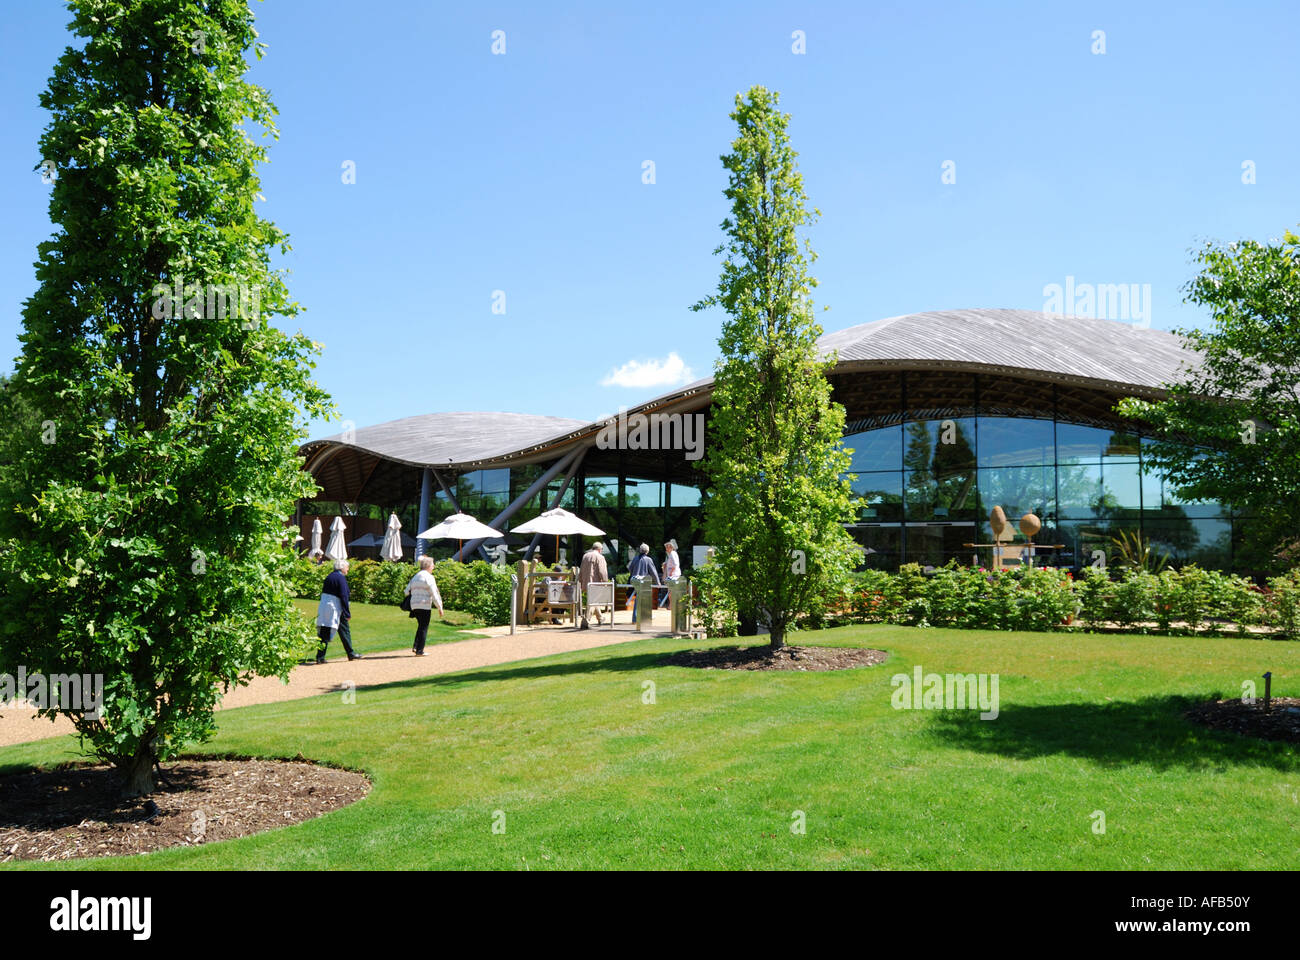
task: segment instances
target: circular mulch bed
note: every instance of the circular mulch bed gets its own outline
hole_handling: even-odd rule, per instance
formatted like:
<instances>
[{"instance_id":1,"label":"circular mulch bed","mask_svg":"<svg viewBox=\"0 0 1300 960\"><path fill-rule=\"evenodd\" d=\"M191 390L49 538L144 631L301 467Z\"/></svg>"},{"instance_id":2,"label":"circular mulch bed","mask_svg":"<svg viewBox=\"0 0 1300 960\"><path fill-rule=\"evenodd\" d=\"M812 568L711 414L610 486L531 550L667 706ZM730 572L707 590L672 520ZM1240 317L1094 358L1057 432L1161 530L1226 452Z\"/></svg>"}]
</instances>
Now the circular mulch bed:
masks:
<instances>
[{"instance_id":1,"label":"circular mulch bed","mask_svg":"<svg viewBox=\"0 0 1300 960\"><path fill-rule=\"evenodd\" d=\"M122 800L117 772L107 765L81 765L0 777L0 862L19 860L50 861L142 853L170 847L191 846L249 835L315 818L363 798L372 784L363 774L303 761L252 759L180 759L162 768L169 784L159 778L157 791L148 798Z\"/></svg>"},{"instance_id":2,"label":"circular mulch bed","mask_svg":"<svg viewBox=\"0 0 1300 960\"><path fill-rule=\"evenodd\" d=\"M1238 699L1210 701L1193 708L1185 713L1188 719L1212 728L1234 732L1242 735L1271 740L1280 740L1300 743L1300 698L1280 697L1271 700L1269 713L1264 712L1262 698L1258 698L1254 704L1247 704Z\"/></svg>"},{"instance_id":3,"label":"circular mulch bed","mask_svg":"<svg viewBox=\"0 0 1300 960\"><path fill-rule=\"evenodd\" d=\"M809 647L784 646L774 654L768 645L743 647L725 647L677 652L668 656L662 661L666 665L711 669L812 671L830 671L875 665L884 662L888 655L883 651L865 648Z\"/></svg>"}]
</instances>

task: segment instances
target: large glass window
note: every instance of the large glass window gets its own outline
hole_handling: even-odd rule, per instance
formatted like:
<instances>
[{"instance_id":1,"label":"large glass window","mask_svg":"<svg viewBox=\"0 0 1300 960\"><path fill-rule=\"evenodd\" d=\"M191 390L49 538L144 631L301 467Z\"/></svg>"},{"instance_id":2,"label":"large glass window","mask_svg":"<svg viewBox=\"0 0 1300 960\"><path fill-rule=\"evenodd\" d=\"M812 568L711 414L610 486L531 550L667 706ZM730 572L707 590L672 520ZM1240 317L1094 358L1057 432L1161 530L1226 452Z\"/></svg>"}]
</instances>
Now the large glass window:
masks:
<instances>
[{"instance_id":1,"label":"large glass window","mask_svg":"<svg viewBox=\"0 0 1300 960\"><path fill-rule=\"evenodd\" d=\"M1025 466L993 469L979 469L978 474L980 505L979 516L985 522L994 506L1001 506L1007 517L1014 522L1026 513L1032 512L1041 518L1056 514L1055 471L1052 466Z\"/></svg>"},{"instance_id":2,"label":"large glass window","mask_svg":"<svg viewBox=\"0 0 1300 960\"><path fill-rule=\"evenodd\" d=\"M1045 465L1055 463L1054 423L1049 420L997 417L979 417L977 431L978 460L981 467L1008 467Z\"/></svg>"},{"instance_id":3,"label":"large glass window","mask_svg":"<svg viewBox=\"0 0 1300 960\"><path fill-rule=\"evenodd\" d=\"M849 531L857 542L863 549L862 566L868 569L896 570L902 562L902 524L883 524L865 523L849 526Z\"/></svg>"},{"instance_id":4,"label":"large glass window","mask_svg":"<svg viewBox=\"0 0 1300 960\"><path fill-rule=\"evenodd\" d=\"M672 507L700 507L700 493L697 487L676 484L672 484L670 492L671 503Z\"/></svg>"},{"instance_id":5,"label":"large glass window","mask_svg":"<svg viewBox=\"0 0 1300 960\"><path fill-rule=\"evenodd\" d=\"M979 500L976 488L976 470L967 469L953 472L935 473L927 471L905 471L904 491L907 519L913 521L941 521L976 520L979 516Z\"/></svg>"},{"instance_id":6,"label":"large glass window","mask_svg":"<svg viewBox=\"0 0 1300 960\"><path fill-rule=\"evenodd\" d=\"M1139 455L1139 441L1135 435L1089 426L1060 422L1056 426L1057 463L1118 463L1137 462Z\"/></svg>"},{"instance_id":7,"label":"large glass window","mask_svg":"<svg viewBox=\"0 0 1300 960\"><path fill-rule=\"evenodd\" d=\"M844 437L844 446L853 450L850 472L860 473L899 469L902 465L903 437L903 425L895 425L853 434Z\"/></svg>"},{"instance_id":8,"label":"large glass window","mask_svg":"<svg viewBox=\"0 0 1300 960\"><path fill-rule=\"evenodd\" d=\"M924 566L941 566L955 559L963 563L970 563L977 553L977 549L965 545L975 541L977 527L974 522L962 524L909 524L905 525L906 545L905 550L906 562L918 563Z\"/></svg>"},{"instance_id":9,"label":"large glass window","mask_svg":"<svg viewBox=\"0 0 1300 960\"><path fill-rule=\"evenodd\" d=\"M906 469L945 472L974 467L976 463L975 450L975 420L971 418L922 421L911 421L904 426L905 442L903 456L903 465Z\"/></svg>"},{"instance_id":10,"label":"large glass window","mask_svg":"<svg viewBox=\"0 0 1300 960\"><path fill-rule=\"evenodd\" d=\"M903 517L903 490L902 473L898 471L859 474L852 485L853 493L862 500L860 515L860 522L902 521Z\"/></svg>"},{"instance_id":11,"label":"large glass window","mask_svg":"<svg viewBox=\"0 0 1300 960\"><path fill-rule=\"evenodd\" d=\"M625 508L623 512L621 529L629 541L627 545L633 548L645 542L657 558L664 540L663 484L657 481L629 477L625 482Z\"/></svg>"}]
</instances>

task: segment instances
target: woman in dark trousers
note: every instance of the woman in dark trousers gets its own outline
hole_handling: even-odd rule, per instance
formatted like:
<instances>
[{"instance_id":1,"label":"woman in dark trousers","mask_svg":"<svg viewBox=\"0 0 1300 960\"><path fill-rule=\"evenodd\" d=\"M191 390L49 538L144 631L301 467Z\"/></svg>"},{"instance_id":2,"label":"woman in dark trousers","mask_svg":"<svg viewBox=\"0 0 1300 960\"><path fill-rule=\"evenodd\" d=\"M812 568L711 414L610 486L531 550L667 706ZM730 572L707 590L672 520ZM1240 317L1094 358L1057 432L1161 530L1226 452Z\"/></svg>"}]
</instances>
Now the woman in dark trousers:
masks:
<instances>
[{"instance_id":1,"label":"woman in dark trousers","mask_svg":"<svg viewBox=\"0 0 1300 960\"><path fill-rule=\"evenodd\" d=\"M433 558L425 556L419 559L420 569L407 584L404 593L411 597L411 616L417 620L417 628L412 652L417 656L424 656L428 625L431 618L431 609L436 605L441 619L444 615L442 601L435 579L432 574Z\"/></svg>"}]
</instances>

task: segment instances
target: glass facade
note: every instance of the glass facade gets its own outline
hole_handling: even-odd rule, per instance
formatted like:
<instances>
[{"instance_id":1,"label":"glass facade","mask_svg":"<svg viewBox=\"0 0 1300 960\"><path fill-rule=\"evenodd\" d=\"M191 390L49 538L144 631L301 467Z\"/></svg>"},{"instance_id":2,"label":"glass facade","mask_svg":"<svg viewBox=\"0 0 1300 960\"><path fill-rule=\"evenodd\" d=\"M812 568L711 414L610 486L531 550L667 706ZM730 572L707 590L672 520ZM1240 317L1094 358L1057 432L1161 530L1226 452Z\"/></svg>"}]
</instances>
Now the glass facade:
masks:
<instances>
[{"instance_id":1,"label":"glass facade","mask_svg":"<svg viewBox=\"0 0 1300 960\"><path fill-rule=\"evenodd\" d=\"M696 487L640 477L588 474L581 470L557 501L564 476L553 479L503 524L507 535L508 562L521 558L533 537L510 535L509 531L539 514L545 508L564 507L606 531L605 541L617 549L618 559L611 564L611 573L625 573L629 549L647 542L658 564L662 559L662 544L671 537L677 540L683 565L689 568L701 516L700 491ZM521 467L470 472L456 477L453 489L462 510L488 523L541 477L547 466L530 465ZM435 485L428 521L432 526L455 511L449 496ZM572 563L586 544L579 538L561 537L558 545L563 558ZM456 550L455 542L437 541L428 544L428 553L438 559L450 557ZM550 563L556 559L556 543L554 537L542 537L536 555ZM400 513L405 530L415 528L419 505L408 503Z\"/></svg>"},{"instance_id":2,"label":"glass facade","mask_svg":"<svg viewBox=\"0 0 1300 960\"><path fill-rule=\"evenodd\" d=\"M1147 440L1113 418L1114 395L1100 388L1058 385L1000 374L967 374L933 370L883 372L833 378L837 397L851 417L844 444L851 452L852 489L862 502L849 530L866 551L866 565L891 570L908 561L935 566L950 562L989 564L991 543L990 510L999 505L1014 525L1026 513L1035 513L1044 525L1034 539L1038 545L1063 545L1056 551L1040 551L1041 562L1077 569L1092 562L1098 550L1111 557L1114 538L1122 531L1139 531L1176 565L1191 563L1231 570L1242 519L1220 504L1182 502L1159 475L1142 473ZM600 527L617 552L613 573L625 572L629 549L645 541L658 560L665 540L676 539L684 566L692 564L694 547L703 545L701 489L678 481L698 474L681 469L680 452L635 457L591 449L581 469L561 496L562 477L554 479L504 524L507 532L546 509L561 505ZM463 511L489 523L542 476L547 466L537 464L444 475ZM428 523L435 524L454 510L450 497L435 484ZM417 530L418 482L412 500L395 507L406 531ZM532 537L509 535L507 560L519 557ZM570 562L586 544L576 537L558 544ZM555 560L555 539L546 537L539 545L543 559ZM436 557L450 556L456 544L434 543L429 550ZM359 505L381 520L388 510Z\"/></svg>"},{"instance_id":3,"label":"glass facade","mask_svg":"<svg viewBox=\"0 0 1300 960\"><path fill-rule=\"evenodd\" d=\"M908 562L939 566L951 560L988 564L991 551L969 545L991 543L990 510L999 505L1014 525L1025 513L1035 513L1044 525L1034 542L1065 545L1059 550L1039 553L1041 563L1078 568L1091 562L1096 549L1111 554L1111 539L1122 530L1139 530L1176 565L1193 562L1215 568L1231 567L1234 517L1219 503L1180 503L1158 475L1141 474L1144 439L1116 428L1079 423L1057 417L1020 417L975 415L910 419L846 434L845 446L852 449L853 490L866 501L850 531L867 550L867 566L889 569Z\"/></svg>"}]
</instances>

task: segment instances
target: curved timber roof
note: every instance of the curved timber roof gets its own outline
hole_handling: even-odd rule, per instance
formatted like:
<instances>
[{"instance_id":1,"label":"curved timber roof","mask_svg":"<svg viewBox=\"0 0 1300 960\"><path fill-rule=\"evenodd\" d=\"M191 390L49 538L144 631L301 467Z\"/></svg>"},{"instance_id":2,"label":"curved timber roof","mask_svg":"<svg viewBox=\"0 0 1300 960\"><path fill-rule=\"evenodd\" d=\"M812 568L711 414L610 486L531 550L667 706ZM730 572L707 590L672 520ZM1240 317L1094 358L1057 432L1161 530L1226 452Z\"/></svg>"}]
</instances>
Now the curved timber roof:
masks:
<instances>
[{"instance_id":1,"label":"curved timber roof","mask_svg":"<svg viewBox=\"0 0 1300 960\"><path fill-rule=\"evenodd\" d=\"M1161 393L1163 384L1179 379L1180 368L1195 361L1195 354L1184 349L1179 338L1170 333L1109 320L1064 316L1017 309L967 309L919 313L883 319L824 335L818 343L824 351L838 350L836 373L877 366L923 369L963 368L972 372L1019 372L1032 378L1074 383L1090 382L1122 392Z\"/></svg>"},{"instance_id":2,"label":"curved timber roof","mask_svg":"<svg viewBox=\"0 0 1300 960\"><path fill-rule=\"evenodd\" d=\"M824 354L839 354L833 374L837 382L858 370L945 370L957 376L978 373L1084 389L1114 396L1160 396L1167 382L1181 379L1180 371L1197 359L1174 334L1114 321L1064 316L1019 309L960 309L911 314L878 320L824 335L818 342ZM527 414L454 412L419 415L308 442L300 448L308 468L324 486L360 492L378 485L409 488L410 476L386 478L395 470L416 475L423 466L459 471L551 460L578 445L589 446L605 423ZM632 408L628 412L685 412L705 409L711 396L713 379L705 379L676 389Z\"/></svg>"}]
</instances>

